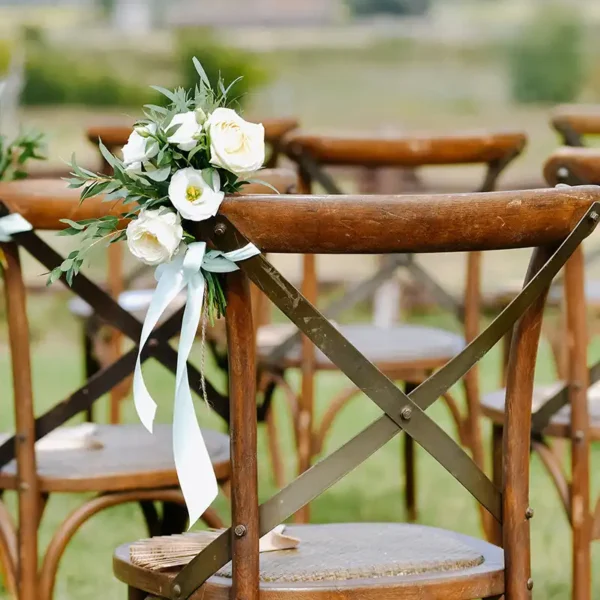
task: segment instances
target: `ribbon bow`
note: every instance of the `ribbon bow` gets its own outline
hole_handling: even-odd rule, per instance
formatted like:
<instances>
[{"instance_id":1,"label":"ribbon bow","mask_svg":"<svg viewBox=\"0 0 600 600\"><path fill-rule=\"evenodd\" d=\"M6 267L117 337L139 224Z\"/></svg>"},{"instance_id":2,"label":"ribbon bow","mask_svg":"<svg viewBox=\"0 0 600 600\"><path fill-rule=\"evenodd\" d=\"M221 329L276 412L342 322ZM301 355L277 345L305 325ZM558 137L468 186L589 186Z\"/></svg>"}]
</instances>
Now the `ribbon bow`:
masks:
<instances>
[{"instance_id":1,"label":"ribbon bow","mask_svg":"<svg viewBox=\"0 0 600 600\"><path fill-rule=\"evenodd\" d=\"M232 272L239 269L235 262L247 259L261 252L251 243L240 249L225 253L213 250L206 252L206 242L195 242L188 246L186 252L169 263L157 267L155 277L158 282L143 325L133 383L134 402L139 418L148 431L152 432L157 405L148 391L143 378L140 355L152 331L171 302L187 287L187 296L182 325L177 362L173 422L173 445L174 459L180 485L189 513L190 527L195 523L215 499L218 492L217 482L212 465L195 413L187 371L187 363L201 318L205 286L205 280L202 270L218 273Z\"/></svg>"}]
</instances>

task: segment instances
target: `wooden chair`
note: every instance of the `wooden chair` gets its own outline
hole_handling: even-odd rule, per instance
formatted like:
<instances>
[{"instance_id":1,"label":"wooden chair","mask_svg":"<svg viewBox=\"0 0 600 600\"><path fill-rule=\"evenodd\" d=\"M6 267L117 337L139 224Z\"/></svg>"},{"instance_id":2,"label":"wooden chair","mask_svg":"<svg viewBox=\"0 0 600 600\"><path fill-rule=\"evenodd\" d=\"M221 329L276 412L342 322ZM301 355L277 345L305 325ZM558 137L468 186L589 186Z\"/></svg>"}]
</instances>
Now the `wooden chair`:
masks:
<instances>
[{"instance_id":1,"label":"wooden chair","mask_svg":"<svg viewBox=\"0 0 600 600\"><path fill-rule=\"evenodd\" d=\"M88 375L92 375L102 364L97 359L98 353L110 361L117 360L122 352L122 337L117 330L104 328L100 331L97 323L80 302L73 307L83 322L82 332L84 361ZM147 270L143 264L131 276L125 277L123 266L124 258L122 244L113 244L108 249L107 288L113 298L118 298ZM106 147L113 153L118 153L126 143L131 133L131 121L114 124L97 124L87 129L87 139L97 147L101 139ZM290 118L262 120L265 130L265 139L269 153L266 167L272 169L277 166L283 137L298 126L297 120ZM117 386L111 391L110 412L110 423L117 423L121 420L120 405L129 392L129 388L126 384ZM262 177L274 177L275 187L286 183L287 174L283 174L283 179L276 173L271 174L263 172ZM100 154L102 172L110 172L110 166ZM133 301L143 309L144 298L139 294ZM91 413L88 418L93 421Z\"/></svg>"},{"instance_id":2,"label":"wooden chair","mask_svg":"<svg viewBox=\"0 0 600 600\"><path fill-rule=\"evenodd\" d=\"M36 449L35 442L57 428L64 433L72 429L62 426L72 417L90 408L94 402L129 374L134 368L137 352L135 347L113 364L105 365L77 390L43 414L35 418L25 286L20 261L20 249L25 250L49 270L61 263L64 259L33 231L13 235L11 242L0 244L7 264L3 274L13 378L15 433L0 436L0 491L13 490L18 493L18 525L14 524L4 504L0 502L0 562L9 591L20 599L51 600L60 559L71 538L82 525L101 510L129 502L140 503L150 534L183 531L187 517L172 456L171 425L157 425L153 437L139 425L97 425L93 447ZM108 204L96 203L94 213L80 207L77 191L66 189L64 182L34 180L0 184L0 206L3 217L11 212L21 213L37 230L55 230L65 227L58 220L69 215L73 218L100 217L109 211ZM137 343L142 325L85 276L79 276L72 288L105 319ZM70 514L56 530L38 569L38 528L50 493L85 493L96 494ZM215 431L203 431L219 484L227 491L230 476L229 437ZM166 342L177 332L182 315L180 310L156 332L151 354L174 372L177 354ZM202 518L211 526L222 526L221 520L211 508ZM4 398L8 401L10 382L4 381ZM164 503L161 517L154 502Z\"/></svg>"},{"instance_id":3,"label":"wooden chair","mask_svg":"<svg viewBox=\"0 0 600 600\"><path fill-rule=\"evenodd\" d=\"M534 583L530 573L529 443L533 376L545 295L552 278L598 223L600 188L584 188L428 196L339 196L247 197L236 201L225 200L215 220L193 230L225 251L252 242L265 253L396 253L482 251L535 246L524 290L497 319L444 367L407 395L370 362L261 255L240 263L240 271L227 276L227 320L230 381L232 460L232 525L183 568L161 572L141 568L131 562L129 545L118 548L113 559L115 575L129 587L129 599L211 600L215 598L340 599L398 598L443 600L491 599L530 600ZM376 421L259 506L258 498L255 393L256 364L248 278L257 285L310 340L384 411ZM258 555L258 538L288 518L368 458L402 430L425 448L501 522L503 549L460 534L413 524L290 525L289 532L301 540L298 549ZM509 409L504 416L503 481L495 486L460 447L423 412L466 373L516 323L509 368L507 402ZM500 217L506 227L496 227Z\"/></svg>"},{"instance_id":4,"label":"wooden chair","mask_svg":"<svg viewBox=\"0 0 600 600\"><path fill-rule=\"evenodd\" d=\"M355 138L312 135L297 132L287 136L285 153L298 164L300 177L299 190L304 193L314 192L314 184L319 183L329 194L341 194L340 188L323 168L339 166L367 169L373 182L377 170L383 167L401 168L440 165L482 164L488 166L481 188L487 191L492 189L503 170L523 149L527 139L523 133L492 133L465 135ZM288 397L294 397L294 393L284 380L285 370L298 367L302 372L302 384L294 415L299 472L305 471L322 450L325 439L337 415L360 390L353 386L344 390L330 402L319 425L314 422L314 396L315 376L320 371L335 369L335 365L304 339L300 348L299 335L292 340L284 327L272 326L258 329L258 363L267 366L262 386L265 390L265 403L269 402L275 386L284 386ZM432 371L442 366L464 346L465 338L452 332L439 328L408 324L381 326L377 323L341 325L341 332L390 378L405 382L408 391L424 380ZM386 256L380 270L347 294L341 303L324 311L328 317L337 318L343 311L368 298L387 280L391 279L399 268L404 267L415 280L423 283L442 307L449 309L464 325L466 341L473 339L479 328L480 255L471 252L467 259L467 273L464 304L445 291L441 285L408 254ZM478 387L476 370L472 370L463 381L469 410L465 418L449 392L444 397L457 426L461 441L471 449L478 465L483 465L482 447L477 427ZM415 449L411 436L405 436L404 443L405 477L405 503L408 519L414 521L417 515ZM303 294L315 305L318 299L318 283L315 254L303 256ZM282 466L274 460L276 478L281 488L283 484ZM301 521L308 521L308 508L297 517ZM270 423L271 439L276 427Z\"/></svg>"},{"instance_id":5,"label":"wooden chair","mask_svg":"<svg viewBox=\"0 0 600 600\"><path fill-rule=\"evenodd\" d=\"M588 318L586 287L590 287L585 278L585 265L583 249L578 248L566 266L561 284L552 286L549 296L556 303L562 294L563 327L561 336L556 336L554 352L558 365L559 380L553 384L536 386L533 392L531 442L531 450L537 453L556 487L573 531L573 598L579 600L591 599L591 542L600 538L600 498L594 510L590 510L590 443L600 440L600 394L597 386L587 388L600 381L600 363L587 368L587 348L591 334ZM568 182L581 184L584 179L600 182L600 152L594 149L582 148L564 148L555 152L545 164L544 174L550 186ZM505 389L482 396L482 413L493 422L492 451L494 458L494 481L499 482L502 476L500 460L501 453ZM565 443L570 447L571 471L568 475L564 470L565 457L563 451Z\"/></svg>"},{"instance_id":6,"label":"wooden chair","mask_svg":"<svg viewBox=\"0 0 600 600\"><path fill-rule=\"evenodd\" d=\"M560 105L553 110L551 116L551 124L561 137L564 144L568 146L584 146L584 137L590 135L600 135L600 105Z\"/></svg>"}]
</instances>

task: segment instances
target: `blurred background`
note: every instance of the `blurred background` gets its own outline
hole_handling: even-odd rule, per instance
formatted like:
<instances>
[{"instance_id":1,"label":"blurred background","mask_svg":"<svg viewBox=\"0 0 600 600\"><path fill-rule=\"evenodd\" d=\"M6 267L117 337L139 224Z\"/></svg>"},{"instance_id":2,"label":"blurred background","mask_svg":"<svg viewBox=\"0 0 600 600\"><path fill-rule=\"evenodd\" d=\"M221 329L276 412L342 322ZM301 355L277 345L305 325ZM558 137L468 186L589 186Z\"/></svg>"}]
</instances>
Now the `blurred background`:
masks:
<instances>
[{"instance_id":1,"label":"blurred background","mask_svg":"<svg viewBox=\"0 0 600 600\"><path fill-rule=\"evenodd\" d=\"M531 137L527 154L507 172L512 181L539 180L540 162L557 143L548 125L548 107L560 102L600 100L600 40L594 34L600 20L600 2L589 0L218 0L0 0L0 76L22 87L19 109L9 112L6 99L1 110L3 129L19 123L43 128L50 136L50 158L56 164L76 150L82 161L97 159L95 150L80 134L90 122L134 116L143 103L157 100L149 84L189 86L196 79L190 58L195 54L212 74L221 70L226 80L244 74L246 115L254 116L296 116L304 128L343 130L461 130L477 128L523 128Z\"/></svg>"},{"instance_id":2,"label":"blurred background","mask_svg":"<svg viewBox=\"0 0 600 600\"><path fill-rule=\"evenodd\" d=\"M303 128L320 132L464 132L470 130L523 130L529 138L526 150L503 174L500 185L505 188L543 186L542 163L560 142L549 124L549 112L557 103L600 103L600 2L596 0L0 0L0 132L10 134L33 126L49 135L49 161L32 167L51 174L68 170L64 163L75 151L79 163L96 169L101 165L97 149L87 141L85 131L91 124L133 122L143 104L160 101L150 85L191 87L197 81L191 58L196 55L212 78L220 71L227 82L243 74L244 95L241 101L247 118L296 117ZM92 520L77 534L61 565L55 599L123 598L124 588L111 576L110 557L115 545L143 535L142 519L135 506L120 506ZM70 392L81 378L80 327L66 308L67 293L56 286L57 294L34 296L30 302L36 401L39 412ZM314 521L403 520L401 491L397 475L402 469L398 445L389 445L314 503ZM534 576L538 598L564 600L570 593L569 529L555 491L534 457L532 501L537 517L532 521ZM480 536L478 517L473 500L429 457L420 451L420 521ZM522 278L529 252L510 251L485 260L483 280L485 290ZM419 169L419 177L430 183L429 189L474 190L481 183L481 168ZM336 425L327 449L331 450L379 413L370 402L358 400ZM428 256L421 259L450 290L460 295L464 281L464 256ZM357 279L373 269L375 262L330 258L319 262L320 274ZM41 528L41 546L78 500L58 494L52 498ZM167 422L170 418L171 379L152 364L147 378L165 397L158 414ZM328 374L319 379L318 412L345 383L340 375ZM495 388L499 379L499 351L484 359L481 374L483 392ZM5 319L0 319L0 381L10 381ZM461 331L450 316L424 312L412 318ZM538 380L551 382L554 376L549 349L543 345ZM42 268L32 260L25 262L31 282L43 288ZM261 483L262 497L267 497L274 489L265 466ZM432 414L451 430L445 409L433 406ZM3 406L0 427L13 429L12 415ZM100 258L87 272L106 274L106 262ZM594 597L600 597L600 570L594 569ZM127 403L125 421L136 422L131 403ZM370 310L363 305L353 318L362 317ZM300 260L286 266L299 274ZM261 457L266 460L265 440L261 437ZM293 469L293 454L289 451L288 469ZM101 403L98 414L106 415L106 406ZM290 415L281 416L287 428ZM600 489L598 475L592 489ZM53 234L52 244L61 247Z\"/></svg>"}]
</instances>

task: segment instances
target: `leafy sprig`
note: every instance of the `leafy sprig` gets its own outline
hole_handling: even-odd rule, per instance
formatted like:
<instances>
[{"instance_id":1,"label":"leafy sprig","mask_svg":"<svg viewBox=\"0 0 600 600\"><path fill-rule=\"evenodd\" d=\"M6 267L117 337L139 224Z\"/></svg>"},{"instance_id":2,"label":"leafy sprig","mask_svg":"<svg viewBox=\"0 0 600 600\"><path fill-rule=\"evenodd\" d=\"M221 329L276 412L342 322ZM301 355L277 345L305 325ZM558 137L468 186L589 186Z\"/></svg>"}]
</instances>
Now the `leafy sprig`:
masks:
<instances>
[{"instance_id":1,"label":"leafy sprig","mask_svg":"<svg viewBox=\"0 0 600 600\"><path fill-rule=\"evenodd\" d=\"M42 160L46 159L46 147L44 134L37 132L27 132L19 135L10 143L5 136L0 135L0 181L10 181L23 179L27 177L26 164L29 160Z\"/></svg>"}]
</instances>

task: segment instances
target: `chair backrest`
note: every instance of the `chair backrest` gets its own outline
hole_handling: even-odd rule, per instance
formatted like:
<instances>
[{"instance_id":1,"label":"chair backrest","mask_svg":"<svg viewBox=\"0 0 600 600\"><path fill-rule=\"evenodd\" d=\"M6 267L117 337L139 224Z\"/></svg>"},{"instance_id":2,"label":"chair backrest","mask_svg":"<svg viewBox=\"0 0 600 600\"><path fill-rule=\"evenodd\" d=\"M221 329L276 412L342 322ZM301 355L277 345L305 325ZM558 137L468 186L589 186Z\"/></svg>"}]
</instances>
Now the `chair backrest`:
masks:
<instances>
[{"instance_id":1,"label":"chair backrest","mask_svg":"<svg viewBox=\"0 0 600 600\"><path fill-rule=\"evenodd\" d=\"M545 296L553 277L597 224L600 187L585 187L544 190L428 196L250 196L224 202L214 222L196 225L194 233L212 241L219 249L230 250L252 242L264 252L350 254L480 251L534 247L524 290L464 351L407 396L369 362L261 255L240 263L240 271L227 276L227 314L232 440L232 521L237 527L224 532L174 578L168 597L188 598L209 576L233 558L233 596L258 599L258 539L348 473L403 429L427 450L502 523L505 558L505 596L518 600L531 598L528 506L531 409L534 370ZM248 278L259 287L293 323L339 367L355 385L364 391L386 414L260 506L258 502L256 453L255 360ZM516 323L508 371L504 435L504 475L501 489L496 488L457 444L431 422L424 411L479 360Z\"/></svg>"},{"instance_id":2,"label":"chair backrest","mask_svg":"<svg viewBox=\"0 0 600 600\"><path fill-rule=\"evenodd\" d=\"M552 111L551 118L551 124L561 137L564 144L568 146L585 146L584 137L591 135L600 135L600 105L567 104L558 106Z\"/></svg>"}]
</instances>

